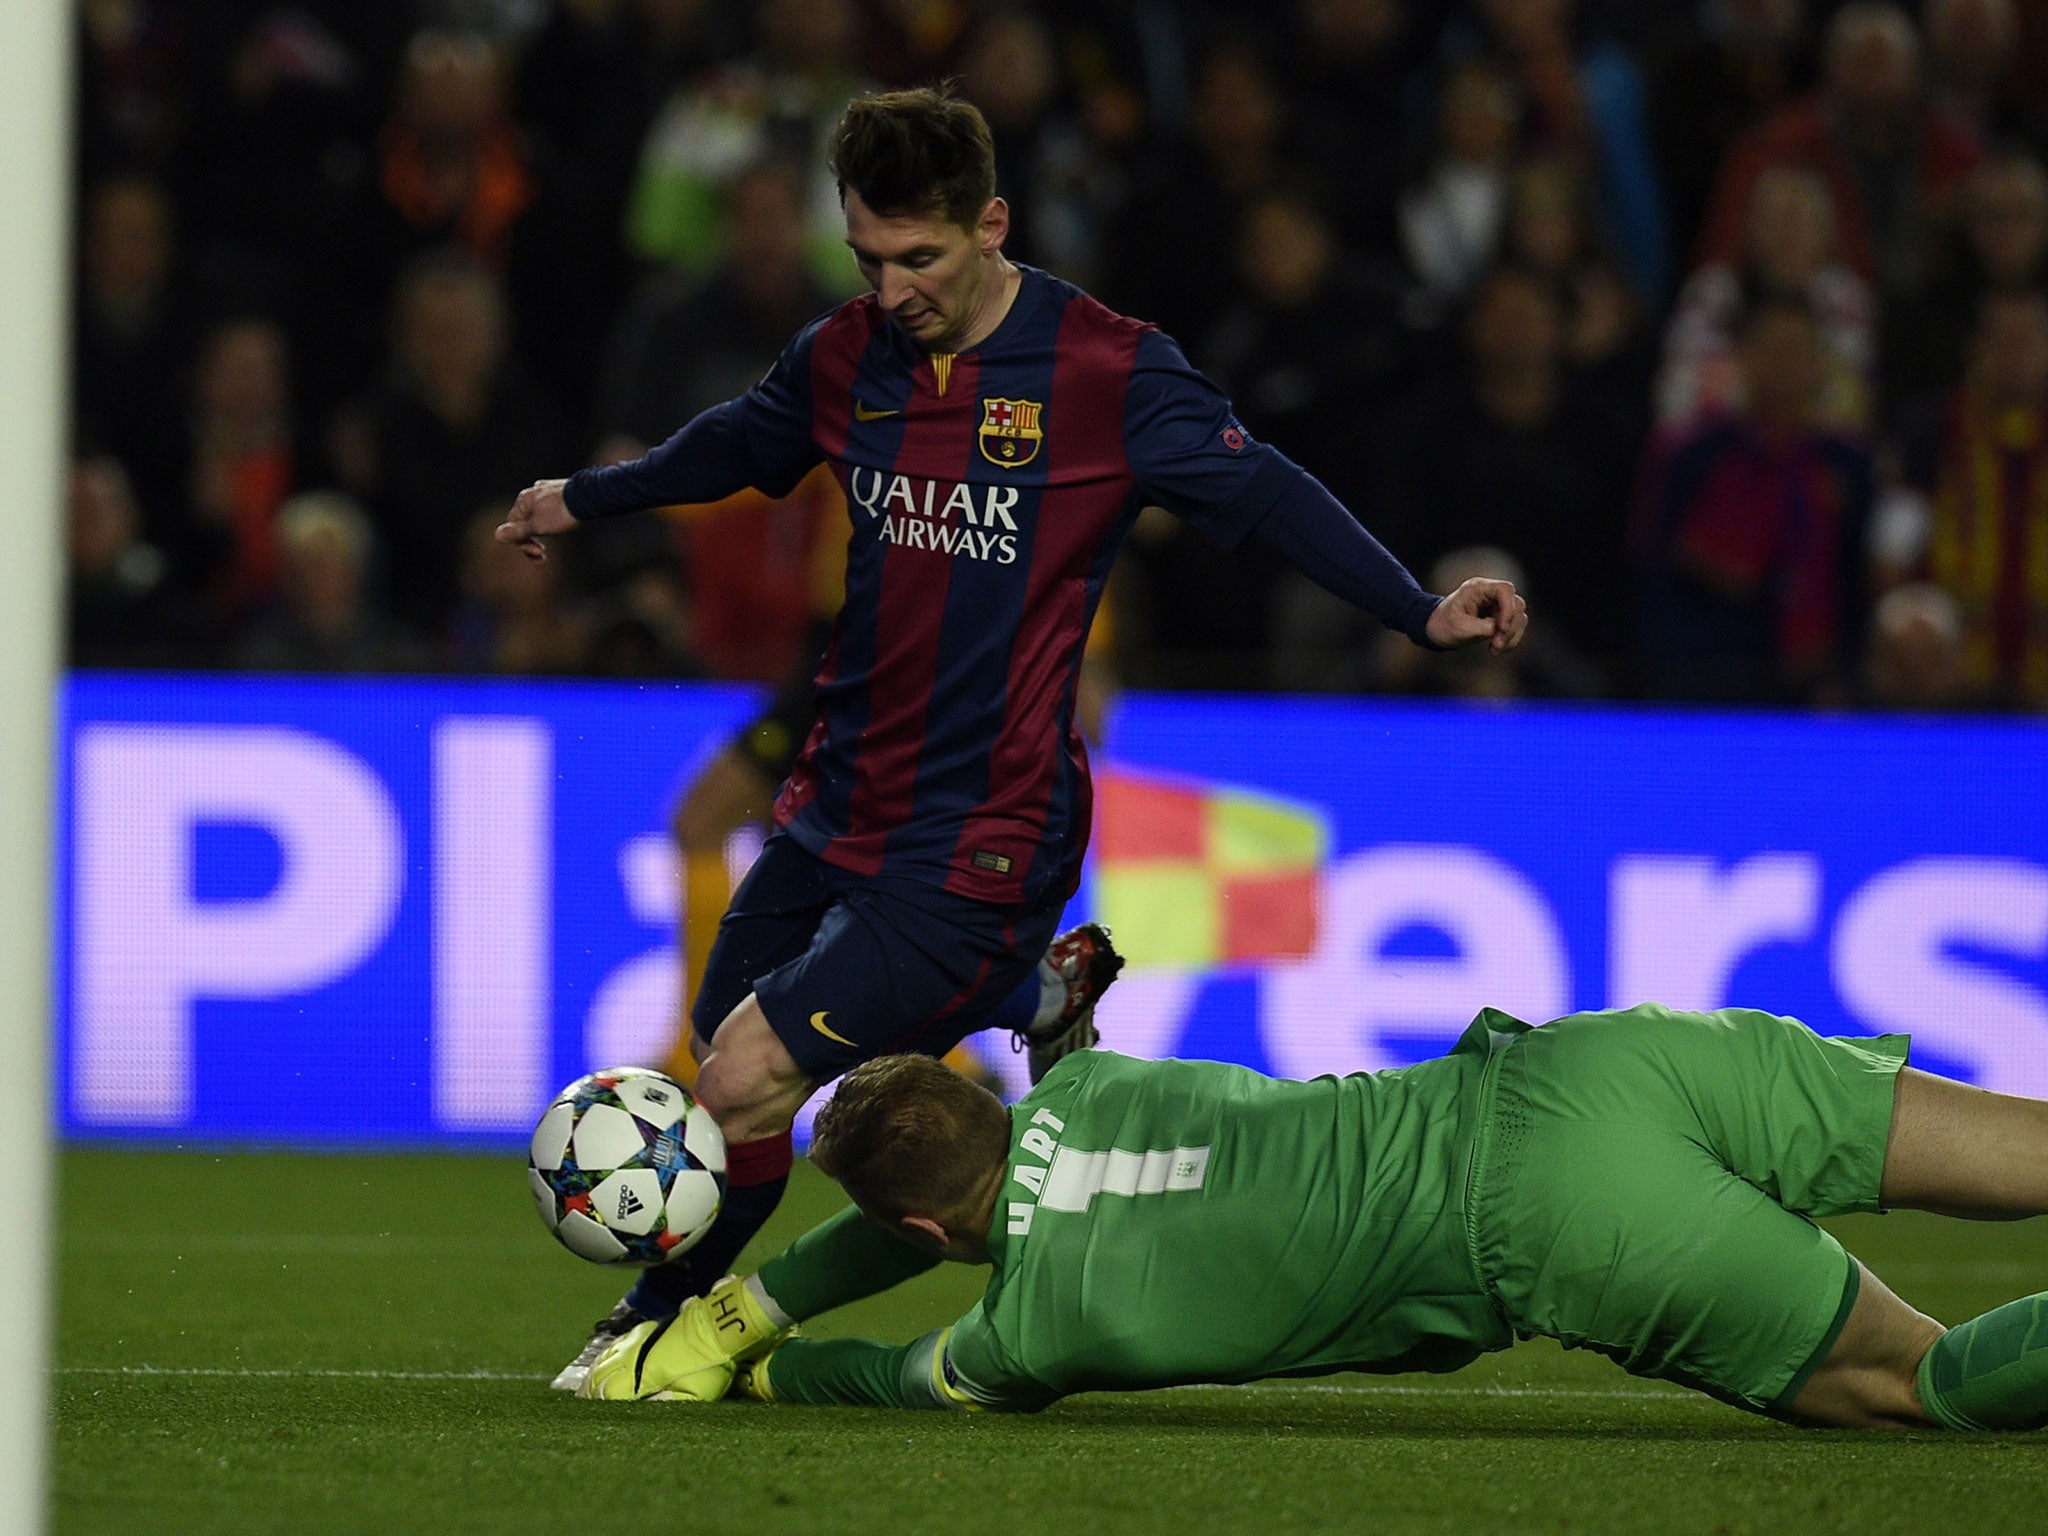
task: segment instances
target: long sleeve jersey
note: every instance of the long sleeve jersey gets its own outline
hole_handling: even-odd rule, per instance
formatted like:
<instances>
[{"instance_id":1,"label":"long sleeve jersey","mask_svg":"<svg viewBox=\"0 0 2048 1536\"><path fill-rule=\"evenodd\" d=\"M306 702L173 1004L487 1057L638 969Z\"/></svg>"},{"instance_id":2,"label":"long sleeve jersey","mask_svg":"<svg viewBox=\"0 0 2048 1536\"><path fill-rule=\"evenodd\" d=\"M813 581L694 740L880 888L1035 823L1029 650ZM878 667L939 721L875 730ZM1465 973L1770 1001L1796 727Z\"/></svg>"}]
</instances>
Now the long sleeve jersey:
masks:
<instances>
[{"instance_id":1,"label":"long sleeve jersey","mask_svg":"<svg viewBox=\"0 0 2048 1536\"><path fill-rule=\"evenodd\" d=\"M859 874L941 886L956 894L1008 905L1077 883L1091 805L1087 757L1073 719L1079 663L1109 569L1139 509L1163 504L1229 547L1257 529L1313 577L1420 641L1436 601L1305 471L1243 430L1225 397L1157 329L1114 313L1067 283L1027 267L1009 312L982 344L960 355L925 353L892 324L871 295L846 304L805 329L753 390L700 416L638 461L580 472L567 484L567 506L579 518L720 498L748 485L779 496L821 461L840 479L851 520L844 604L817 678L818 719L775 806L775 822L818 857Z\"/></svg>"}]
</instances>

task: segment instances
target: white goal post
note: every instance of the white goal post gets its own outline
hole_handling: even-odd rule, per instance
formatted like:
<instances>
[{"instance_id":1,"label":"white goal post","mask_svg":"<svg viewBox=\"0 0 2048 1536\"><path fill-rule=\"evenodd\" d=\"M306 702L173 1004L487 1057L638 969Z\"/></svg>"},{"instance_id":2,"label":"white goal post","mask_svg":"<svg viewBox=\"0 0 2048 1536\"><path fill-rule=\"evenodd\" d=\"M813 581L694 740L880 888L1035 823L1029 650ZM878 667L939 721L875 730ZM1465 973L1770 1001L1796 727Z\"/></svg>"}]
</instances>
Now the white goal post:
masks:
<instances>
[{"instance_id":1,"label":"white goal post","mask_svg":"<svg viewBox=\"0 0 2048 1536\"><path fill-rule=\"evenodd\" d=\"M51 1152L48 1099L50 826L53 698L63 586L59 532L65 517L66 350L73 6L46 0L0 4L0 225L0 507L6 511L0 557L0 851L0 1074L19 1118L12 1142L12 1212L0 1250L0 1536L44 1528L49 1403Z\"/></svg>"}]
</instances>

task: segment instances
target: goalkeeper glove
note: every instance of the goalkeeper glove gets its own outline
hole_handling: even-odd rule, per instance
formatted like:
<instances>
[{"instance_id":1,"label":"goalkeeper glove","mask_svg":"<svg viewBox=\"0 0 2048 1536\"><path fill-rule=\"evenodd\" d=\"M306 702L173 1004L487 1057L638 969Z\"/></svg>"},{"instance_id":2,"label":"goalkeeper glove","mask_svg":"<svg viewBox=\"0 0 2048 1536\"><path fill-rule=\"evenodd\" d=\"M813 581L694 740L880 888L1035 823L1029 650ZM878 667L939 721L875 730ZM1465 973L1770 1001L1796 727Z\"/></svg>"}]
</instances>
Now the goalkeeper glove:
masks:
<instances>
[{"instance_id":1,"label":"goalkeeper glove","mask_svg":"<svg viewBox=\"0 0 2048 1536\"><path fill-rule=\"evenodd\" d=\"M731 1397L763 1402L775 1402L780 1400L772 1385L769 1370L778 1346L739 1365L733 1378L729 1392Z\"/></svg>"},{"instance_id":2,"label":"goalkeeper glove","mask_svg":"<svg viewBox=\"0 0 2048 1536\"><path fill-rule=\"evenodd\" d=\"M590 1399L716 1401L726 1394L738 1365L773 1349L790 1331L775 1324L741 1278L727 1277L706 1296L688 1301L673 1318L643 1323L618 1337L593 1365L578 1395Z\"/></svg>"}]
</instances>

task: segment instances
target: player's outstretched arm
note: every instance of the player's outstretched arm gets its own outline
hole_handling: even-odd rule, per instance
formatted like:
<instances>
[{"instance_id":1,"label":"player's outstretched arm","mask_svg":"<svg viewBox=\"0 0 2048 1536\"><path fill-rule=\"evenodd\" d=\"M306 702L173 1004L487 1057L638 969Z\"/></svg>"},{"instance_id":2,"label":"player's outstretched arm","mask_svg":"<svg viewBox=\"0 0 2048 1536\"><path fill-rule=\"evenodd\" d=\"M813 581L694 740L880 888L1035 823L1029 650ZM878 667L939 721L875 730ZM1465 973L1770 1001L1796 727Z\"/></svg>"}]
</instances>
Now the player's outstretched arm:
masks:
<instances>
[{"instance_id":1,"label":"player's outstretched arm","mask_svg":"<svg viewBox=\"0 0 2048 1536\"><path fill-rule=\"evenodd\" d=\"M956 1328L944 1328L900 1347L856 1339L819 1341L794 1338L743 1366L733 1382L732 1395L756 1400L820 1405L1019 1412L1038 1411L1060 1395L1029 1379L985 1383L964 1378L949 1350Z\"/></svg>"},{"instance_id":2,"label":"player's outstretched arm","mask_svg":"<svg viewBox=\"0 0 2048 1536\"><path fill-rule=\"evenodd\" d=\"M506 521L494 530L497 542L514 546L530 559L543 560L547 557L542 538L568 532L576 526L577 518L569 511L564 494L566 479L539 480L518 495Z\"/></svg>"}]
</instances>

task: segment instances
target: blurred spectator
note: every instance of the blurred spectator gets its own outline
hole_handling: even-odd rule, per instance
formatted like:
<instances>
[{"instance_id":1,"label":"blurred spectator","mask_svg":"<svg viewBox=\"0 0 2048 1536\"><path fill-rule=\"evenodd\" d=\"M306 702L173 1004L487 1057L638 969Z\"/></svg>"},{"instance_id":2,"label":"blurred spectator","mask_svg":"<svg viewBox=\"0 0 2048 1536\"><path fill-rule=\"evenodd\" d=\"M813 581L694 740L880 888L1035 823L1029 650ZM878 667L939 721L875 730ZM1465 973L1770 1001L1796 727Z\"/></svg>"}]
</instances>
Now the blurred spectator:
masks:
<instances>
[{"instance_id":1,"label":"blurred spectator","mask_svg":"<svg viewBox=\"0 0 2048 1536\"><path fill-rule=\"evenodd\" d=\"M367 514L350 498L335 492L311 492L294 497L281 508L275 521L280 601L244 638L232 656L236 665L257 670L301 672L380 672L424 670L429 657L423 642L369 604L365 587L372 562L374 538Z\"/></svg>"},{"instance_id":2,"label":"blurred spectator","mask_svg":"<svg viewBox=\"0 0 2048 1536\"><path fill-rule=\"evenodd\" d=\"M721 220L728 233L725 259L708 275L697 279L674 272L659 272L639 289L611 338L601 389L600 432L605 458L630 457L663 440L698 413L744 392L765 372L797 329L833 306L833 296L817 282L806 261L805 177L782 162L766 159L737 172L723 190Z\"/></svg>"},{"instance_id":3,"label":"blurred spectator","mask_svg":"<svg viewBox=\"0 0 2048 1536\"><path fill-rule=\"evenodd\" d=\"M1196 353L1200 363L1231 395L1243 422L1315 473L1348 505L1358 507L1376 481L1370 425L1389 404L1411 371L1414 345L1401 320L1403 285L1398 269L1343 256L1330 221L1298 190L1274 190L1252 198L1238 233L1234 262L1247 295L1224 311ZM1275 685L1263 654L1273 642L1281 593L1294 591L1290 570L1261 543L1227 553L1179 521L1149 514L1138 539L1129 582L1135 615L1160 670L1151 680L1168 686L1255 687ZM1312 606L1323 593L1303 578L1299 600ZM1314 658L1297 654L1296 664L1313 671Z\"/></svg>"},{"instance_id":4,"label":"blurred spectator","mask_svg":"<svg viewBox=\"0 0 2048 1536\"><path fill-rule=\"evenodd\" d=\"M1812 88L1815 62L1805 16L1806 0L1695 0L1677 33L1663 47L1649 75L1651 130L1660 175L1667 194L1671 247L1683 263L1694 254L1717 172L1739 137Z\"/></svg>"},{"instance_id":5,"label":"blurred spectator","mask_svg":"<svg viewBox=\"0 0 2048 1536\"><path fill-rule=\"evenodd\" d=\"M92 184L84 197L81 270L73 341L74 435L99 444L128 468L144 506L163 506L180 497L182 394L196 331L174 276L176 240L173 207L164 186L153 177L123 172Z\"/></svg>"},{"instance_id":6,"label":"blurred spectator","mask_svg":"<svg viewBox=\"0 0 2048 1536\"><path fill-rule=\"evenodd\" d=\"M1703 417L1722 417L1741 410L1741 374L1734 332L1743 314L1767 297L1785 297L1808 305L1815 319L1822 353L1823 378L1814 418L1819 425L1860 432L1871 428L1876 343L1874 294L1862 279L1836 259L1831 246L1835 228L1827 184L1818 174L1789 163L1766 169L1753 184L1741 251L1735 263L1711 263L1698 270L1681 291L1668 328L1656 404L1659 421L1684 427Z\"/></svg>"},{"instance_id":7,"label":"blurred spectator","mask_svg":"<svg viewBox=\"0 0 2048 1536\"><path fill-rule=\"evenodd\" d=\"M1924 281L1932 235L1953 206L1981 154L1970 129L1928 101L1922 86L1918 42L1910 21L1896 5L1853 0L1837 12L1828 30L1821 91L1784 109L1739 140L1721 171L1703 238L1702 260L1731 264L1739 259L1755 183L1768 168L1787 163L1817 171L1829 184L1835 220L1833 248L1847 265L1886 294L1908 293Z\"/></svg>"},{"instance_id":8,"label":"blurred spectator","mask_svg":"<svg viewBox=\"0 0 2048 1536\"><path fill-rule=\"evenodd\" d=\"M1275 632L1275 591L1286 562L1261 539L1250 539L1228 554L1200 532L1161 507L1147 507L1139 513L1119 564L1118 658L1129 686L1233 692L1269 688Z\"/></svg>"},{"instance_id":9,"label":"blurred spectator","mask_svg":"<svg viewBox=\"0 0 2048 1536\"><path fill-rule=\"evenodd\" d=\"M1621 371L1616 381L1634 392L1640 382L1627 373L1646 333L1641 302L1608 254L1588 185L1573 163L1557 157L1537 157L1517 165L1512 179L1504 245L1505 259L1547 277L1562 297L1565 309L1563 345L1567 361L1584 370L1614 366Z\"/></svg>"},{"instance_id":10,"label":"blurred spectator","mask_svg":"<svg viewBox=\"0 0 2048 1536\"><path fill-rule=\"evenodd\" d=\"M267 602L276 592L275 515L299 481L302 456L296 442L285 335L273 322L252 318L227 321L207 336L193 374L184 506L187 512L172 552L185 579L203 592L225 628Z\"/></svg>"},{"instance_id":11,"label":"blurred spectator","mask_svg":"<svg viewBox=\"0 0 2048 1536\"><path fill-rule=\"evenodd\" d=\"M562 0L522 52L513 93L517 119L535 141L535 200L518 221L509 282L519 351L562 399L588 399L596 386L606 339L640 270L623 237L640 143L675 86L740 53L748 20L743 8L701 0Z\"/></svg>"},{"instance_id":12,"label":"blurred spectator","mask_svg":"<svg viewBox=\"0 0 2048 1536\"><path fill-rule=\"evenodd\" d=\"M1924 289L1895 301L1885 316L1883 357L1887 400L1891 410L1908 409L1928 393L1946 393L1961 381L1970 338L1986 294L2001 289L2033 286L2048 282L2048 179L2039 160L2025 152L2006 152L1989 156L1970 176L1962 202L1962 216Z\"/></svg>"},{"instance_id":13,"label":"blurred spectator","mask_svg":"<svg viewBox=\"0 0 2048 1536\"><path fill-rule=\"evenodd\" d=\"M677 85L740 53L744 41L742 8L699 0L563 0L523 49L514 90L515 111L535 140L535 200L518 225L510 280L521 352L541 367L562 399L588 396L601 366L602 348L637 271L623 236L638 152L660 107Z\"/></svg>"},{"instance_id":14,"label":"blurred spectator","mask_svg":"<svg viewBox=\"0 0 2048 1536\"><path fill-rule=\"evenodd\" d=\"M1047 24L1030 10L1006 9L991 12L971 33L962 57L960 92L980 108L990 125L995 151L999 194L1010 204L1012 224L1004 252L1011 258L1044 267L1084 287L1093 285L1103 224L1113 188L1111 174L1081 126L1060 100L1061 84L1053 37Z\"/></svg>"},{"instance_id":15,"label":"blurred spectator","mask_svg":"<svg viewBox=\"0 0 2048 1536\"><path fill-rule=\"evenodd\" d=\"M1232 239L1247 201L1281 180L1285 106L1273 65L1260 51L1237 39L1208 51L1195 73L1189 135L1155 141L1134 165L1131 194L1105 243L1103 281L1105 299L1122 311L1153 322L1184 342L1202 334L1239 291L1233 282Z\"/></svg>"},{"instance_id":16,"label":"blurred spectator","mask_svg":"<svg viewBox=\"0 0 2048 1536\"><path fill-rule=\"evenodd\" d=\"M494 531L504 515L504 506L494 503L476 512L458 529L460 600L445 631L447 660L458 671L569 676L587 670L591 637L588 625L564 600L561 559L537 561L516 557L495 540Z\"/></svg>"},{"instance_id":17,"label":"blurred spectator","mask_svg":"<svg viewBox=\"0 0 2048 1536\"><path fill-rule=\"evenodd\" d=\"M1304 167L1323 185L1345 189L1331 211L1341 244L1353 251L1385 252L1394 249L1404 131L1403 100L1406 79L1417 63L1405 0L1298 0L1303 39L1291 73L1290 93L1298 123L1296 140Z\"/></svg>"},{"instance_id":18,"label":"blurred spectator","mask_svg":"<svg viewBox=\"0 0 2048 1536\"><path fill-rule=\"evenodd\" d=\"M185 48L183 7L165 0L79 0L78 93L79 150L83 164L95 171L119 163L164 171L174 157L192 89L182 70Z\"/></svg>"},{"instance_id":19,"label":"blurred spectator","mask_svg":"<svg viewBox=\"0 0 2048 1536\"><path fill-rule=\"evenodd\" d=\"M707 0L561 0L523 49L515 76L514 99L517 118L559 160L590 172L609 175L630 174L633 158L649 120L676 86L740 54L745 44L739 10Z\"/></svg>"},{"instance_id":20,"label":"blurred spectator","mask_svg":"<svg viewBox=\"0 0 2048 1536\"><path fill-rule=\"evenodd\" d=\"M1461 546L1502 546L1524 564L1533 587L1544 595L1543 622L1559 628L1576 649L1601 658L1619 653L1628 638L1627 566L1622 549L1627 468L1634 448L1627 412L1610 392L1568 370L1563 354L1565 313L1551 283L1524 269L1504 266L1482 281L1463 320L1464 366L1389 414L1383 426L1382 495L1366 522L1398 556L1417 569Z\"/></svg>"},{"instance_id":21,"label":"blurred spectator","mask_svg":"<svg viewBox=\"0 0 2048 1536\"><path fill-rule=\"evenodd\" d=\"M1663 436L1652 448L1642 476L1638 516L1648 568L1642 608L1646 658L1653 690L1665 697L1741 699L1820 699L1843 682L1857 646L1863 607L1863 549L1872 496L1872 465L1865 443L1824 429L1816 417L1824 366L1819 331L1809 306L1783 296L1763 298L1744 319L1739 334L1742 404L1738 414Z\"/></svg>"},{"instance_id":22,"label":"blurred spectator","mask_svg":"<svg viewBox=\"0 0 2048 1536\"><path fill-rule=\"evenodd\" d=\"M183 6L193 96L176 180L191 265L225 293L225 309L271 313L291 332L300 398L321 412L345 397L374 365L372 314L383 304L392 264L375 221L364 216L375 200L372 140L387 111L409 20L399 8L324 0L249 0L239 3Z\"/></svg>"},{"instance_id":23,"label":"blurred spectator","mask_svg":"<svg viewBox=\"0 0 2048 1536\"><path fill-rule=\"evenodd\" d=\"M678 570L672 565L646 567L591 602L584 617L587 645L583 669L596 676L642 678L701 678L707 673L685 641L695 627L690 596Z\"/></svg>"},{"instance_id":24,"label":"blurred spectator","mask_svg":"<svg viewBox=\"0 0 2048 1536\"><path fill-rule=\"evenodd\" d=\"M402 226L404 255L454 242L480 262L502 272L510 258L512 227L532 197L533 186L524 137L509 115L506 71L498 49L476 34L422 31L407 48L396 108L381 133L379 183L385 204Z\"/></svg>"},{"instance_id":25,"label":"blurred spectator","mask_svg":"<svg viewBox=\"0 0 2048 1536\"><path fill-rule=\"evenodd\" d=\"M858 0L856 32L860 66L869 75L891 86L917 85L953 73L965 37L983 7L971 0Z\"/></svg>"},{"instance_id":26,"label":"blurred spectator","mask_svg":"<svg viewBox=\"0 0 2048 1536\"><path fill-rule=\"evenodd\" d=\"M742 393L767 370L795 330L831 305L806 265L802 178L777 162L762 162L740 173L727 189L730 258L701 282L671 272L653 278L620 323L606 371L602 458L628 458L659 442L702 411ZM812 476L779 501L748 490L713 506L687 509L667 529L639 518L591 531L605 536L590 557L602 566L640 571L666 563L668 531L694 588L692 646L714 676L779 682L808 644L816 606L813 569L820 540L844 538L845 501L829 474Z\"/></svg>"},{"instance_id":27,"label":"blurred spectator","mask_svg":"<svg viewBox=\"0 0 2048 1536\"><path fill-rule=\"evenodd\" d=\"M68 662L74 666L107 667L193 664L191 616L170 575L164 553L142 538L142 522L128 477L119 462L107 455L78 458L71 468L68 502Z\"/></svg>"},{"instance_id":28,"label":"blurred spectator","mask_svg":"<svg viewBox=\"0 0 2048 1536\"><path fill-rule=\"evenodd\" d=\"M1522 148L1537 154L1562 158L1576 165L1594 190L1604 231L1636 292L1660 301L1670 280L1662 191L1651 152L1643 80L1637 64L1606 30L1581 12L1578 0L1475 0L1476 27L1458 20L1445 31L1445 48L1455 57L1480 53L1497 61L1519 87L1523 101Z\"/></svg>"},{"instance_id":29,"label":"blurred spectator","mask_svg":"<svg viewBox=\"0 0 2048 1536\"><path fill-rule=\"evenodd\" d=\"M782 158L805 174L806 246L817 280L835 293L852 294L860 283L847 253L835 182L826 164L828 135L850 96L866 87L851 56L851 0L763 0L759 14L760 41L753 53L695 79L673 93L653 124L640 151L628 212L627 242L637 255L701 273L716 265L725 236L720 192L740 170L764 158Z\"/></svg>"},{"instance_id":30,"label":"blurred spectator","mask_svg":"<svg viewBox=\"0 0 2048 1536\"><path fill-rule=\"evenodd\" d=\"M1196 361L1230 394L1241 417L1254 434L1280 444L1351 506L1372 484L1373 467L1364 429L1410 381L1416 343L1403 320L1403 275L1391 264L1345 256L1330 221L1316 204L1295 190L1264 193L1251 202L1238 234L1235 260L1247 295L1223 313L1196 350Z\"/></svg>"},{"instance_id":31,"label":"blurred spectator","mask_svg":"<svg viewBox=\"0 0 2048 1536\"><path fill-rule=\"evenodd\" d=\"M1988 297L1972 338L1969 374L1949 399L1935 434L1908 445L1908 474L1927 492L1924 502L1890 502L1879 556L1890 571L1912 570L1948 592L1960 609L1965 682L1984 699L2033 708L2048 706L2048 301L2039 290L2009 290Z\"/></svg>"},{"instance_id":32,"label":"blurred spectator","mask_svg":"<svg viewBox=\"0 0 2048 1536\"><path fill-rule=\"evenodd\" d=\"M1971 693L1965 666L1962 618L1952 596L1931 583L1914 583L1890 590L1874 607L1864 682L1864 701L1881 708L1928 711L1970 707L1978 702Z\"/></svg>"},{"instance_id":33,"label":"blurred spectator","mask_svg":"<svg viewBox=\"0 0 2048 1536\"><path fill-rule=\"evenodd\" d=\"M1495 259L1504 229L1522 106L1520 94L1511 79L1491 63L1474 59L1451 68L1438 100L1435 151L1416 182L1401 197L1399 217L1402 248L1413 272L1441 306L1456 306Z\"/></svg>"},{"instance_id":34,"label":"blurred spectator","mask_svg":"<svg viewBox=\"0 0 2048 1536\"><path fill-rule=\"evenodd\" d=\"M1974 131L1987 144L2005 138L2034 137L2040 124L2018 99L2017 61L2018 23L2012 0L1927 0L1921 17L1926 41L1930 94L1934 101Z\"/></svg>"},{"instance_id":35,"label":"blurred spectator","mask_svg":"<svg viewBox=\"0 0 2048 1536\"><path fill-rule=\"evenodd\" d=\"M556 408L507 355L503 289L492 273L464 255L445 253L427 257L410 268L396 296L394 363L388 378L336 425L334 453L343 484L370 507L390 562L393 609L402 620L426 632L438 632L456 597L464 527L474 507L512 496L562 461L564 436Z\"/></svg>"}]
</instances>

